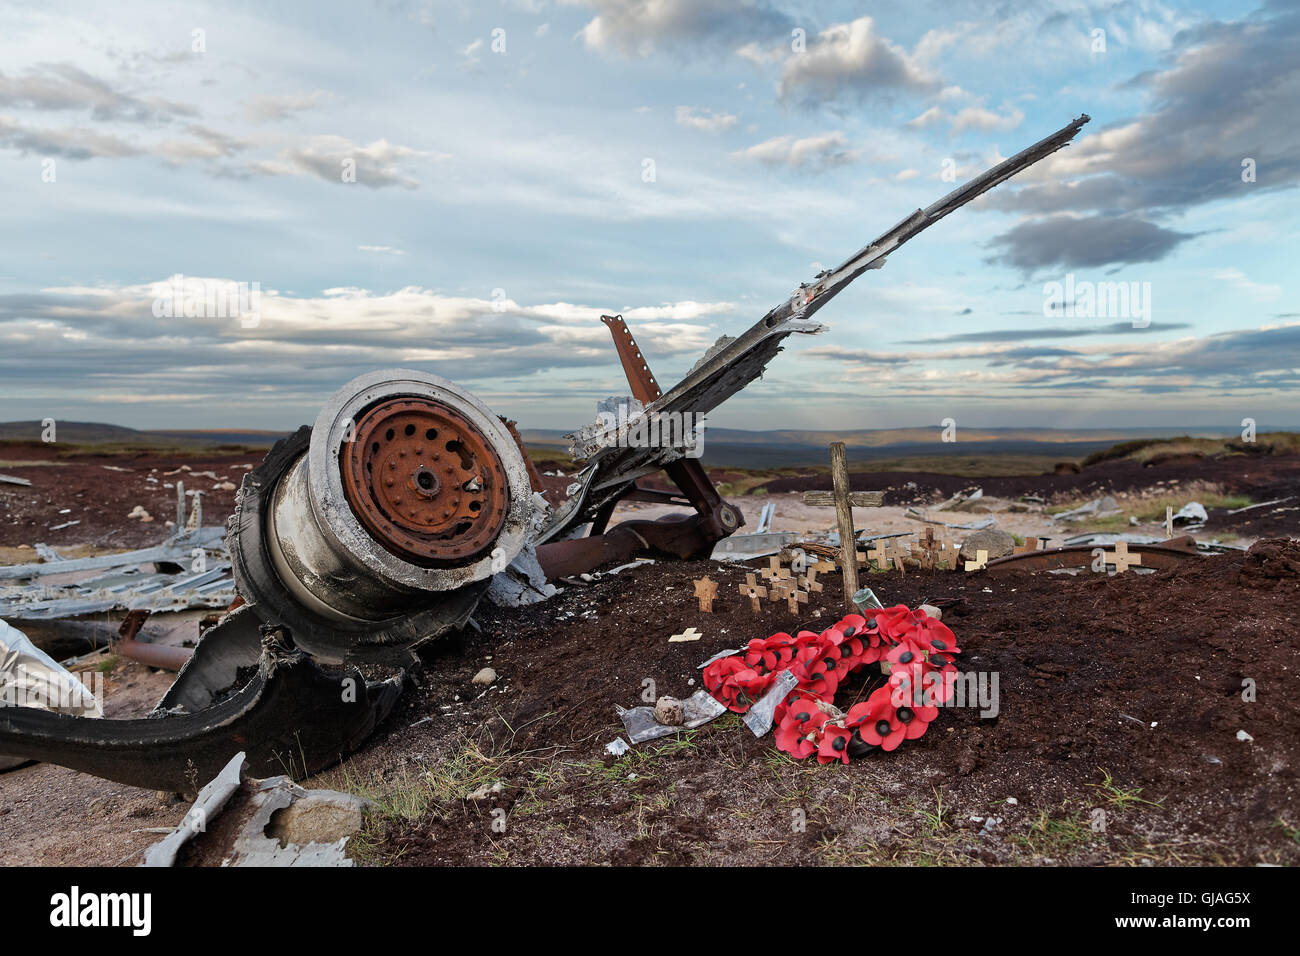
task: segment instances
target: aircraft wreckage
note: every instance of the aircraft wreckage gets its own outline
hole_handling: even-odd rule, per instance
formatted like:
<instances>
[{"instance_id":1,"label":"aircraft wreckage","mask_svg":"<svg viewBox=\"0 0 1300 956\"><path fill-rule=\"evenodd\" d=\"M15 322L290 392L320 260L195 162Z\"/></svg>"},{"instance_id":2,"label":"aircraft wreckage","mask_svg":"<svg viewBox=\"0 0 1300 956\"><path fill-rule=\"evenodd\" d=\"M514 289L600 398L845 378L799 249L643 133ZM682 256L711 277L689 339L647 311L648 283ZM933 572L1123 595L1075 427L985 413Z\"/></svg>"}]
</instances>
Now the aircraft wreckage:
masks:
<instances>
[{"instance_id":1,"label":"aircraft wreckage","mask_svg":"<svg viewBox=\"0 0 1300 956\"><path fill-rule=\"evenodd\" d=\"M555 591L548 582L647 552L684 558L702 556L744 524L740 511L722 499L686 440L642 448L622 440L632 423L606 416L572 436L575 456L586 463L559 507L550 508L516 431L466 390L435 374L385 369L353 379L327 402L315 422L282 441L244 478L227 534L240 603L206 634L150 717L127 720L91 719L24 707L0 707L0 754L43 760L132 785L179 792L193 792L242 750L253 775L313 774L358 748L396 703L416 645L466 625L482 598L517 604L543 600ZM812 317L863 272L881 267L893 251L940 219L1070 142L1090 117L1085 115L898 223L833 269L821 272L736 338L721 338L679 383L662 393L621 317L605 316L633 394L644 416L703 416L758 377L789 335L824 330ZM670 502L692 509L678 518L607 525L618 502L626 500ZM642 488L637 479L663 470L679 492Z\"/></svg>"}]
</instances>

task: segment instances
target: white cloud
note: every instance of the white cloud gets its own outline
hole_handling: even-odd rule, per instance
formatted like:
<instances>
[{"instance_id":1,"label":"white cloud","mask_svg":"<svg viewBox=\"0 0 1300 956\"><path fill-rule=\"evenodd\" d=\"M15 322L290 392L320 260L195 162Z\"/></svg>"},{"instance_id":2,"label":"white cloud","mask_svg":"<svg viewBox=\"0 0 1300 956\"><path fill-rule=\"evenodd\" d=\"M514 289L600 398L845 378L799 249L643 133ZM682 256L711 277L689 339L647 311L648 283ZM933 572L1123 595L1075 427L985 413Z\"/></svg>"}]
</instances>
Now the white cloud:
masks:
<instances>
[{"instance_id":1,"label":"white cloud","mask_svg":"<svg viewBox=\"0 0 1300 956\"><path fill-rule=\"evenodd\" d=\"M861 150L849 149L847 140L842 132L836 131L817 136L796 139L788 135L776 137L735 152L734 156L758 161L768 165L795 168L818 168L823 169L854 162L861 156Z\"/></svg>"},{"instance_id":2,"label":"white cloud","mask_svg":"<svg viewBox=\"0 0 1300 956\"><path fill-rule=\"evenodd\" d=\"M871 17L864 16L847 23L837 24L821 32L803 53L792 53L785 61L779 84L779 96L784 101L825 102L847 95L860 98L887 89L934 91L942 87L939 79L904 49L879 34Z\"/></svg>"},{"instance_id":3,"label":"white cloud","mask_svg":"<svg viewBox=\"0 0 1300 956\"><path fill-rule=\"evenodd\" d=\"M332 183L344 183L343 173L349 161L354 165L356 182L371 188L397 185L409 189L418 188L419 182L406 171L406 167L416 160L433 161L447 158L446 154L421 151L379 140L362 147L341 136L325 135L311 137L303 144L283 151L277 159L254 162L248 167L250 171L266 175L311 175Z\"/></svg>"},{"instance_id":4,"label":"white cloud","mask_svg":"<svg viewBox=\"0 0 1300 956\"><path fill-rule=\"evenodd\" d=\"M677 106L675 113L676 124L689 128L708 131L712 132L732 128L738 123L738 117L732 114L705 108L699 108L687 106Z\"/></svg>"},{"instance_id":5,"label":"white cloud","mask_svg":"<svg viewBox=\"0 0 1300 956\"><path fill-rule=\"evenodd\" d=\"M643 57L662 50L681 54L684 47L711 41L733 42L754 37L768 37L788 31L789 19L761 0L563 0L568 5L580 5L594 8L598 13L578 33L588 48L601 53Z\"/></svg>"},{"instance_id":6,"label":"white cloud","mask_svg":"<svg viewBox=\"0 0 1300 956\"><path fill-rule=\"evenodd\" d=\"M323 89L310 92L282 94L263 94L255 96L246 103L244 111L247 118L254 123L262 123L278 121L290 118L297 113L316 108L328 95Z\"/></svg>"}]
</instances>

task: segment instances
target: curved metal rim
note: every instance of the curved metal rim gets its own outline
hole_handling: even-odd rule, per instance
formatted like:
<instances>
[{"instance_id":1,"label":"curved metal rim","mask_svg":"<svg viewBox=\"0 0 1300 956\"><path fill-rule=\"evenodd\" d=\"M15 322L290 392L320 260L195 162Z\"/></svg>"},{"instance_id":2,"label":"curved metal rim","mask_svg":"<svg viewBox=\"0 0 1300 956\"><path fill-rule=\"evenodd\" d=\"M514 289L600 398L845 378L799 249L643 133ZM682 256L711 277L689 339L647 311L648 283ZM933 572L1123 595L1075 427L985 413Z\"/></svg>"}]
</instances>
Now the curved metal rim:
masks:
<instances>
[{"instance_id":1,"label":"curved metal rim","mask_svg":"<svg viewBox=\"0 0 1300 956\"><path fill-rule=\"evenodd\" d=\"M374 370L353 379L336 392L322 409L313 428L308 465L312 505L321 530L341 552L367 556L366 561L371 570L401 584L418 589L444 591L487 578L500 569L490 554L466 565L450 568L425 568L390 553L374 540L352 510L343 489L339 450L357 416L376 403L390 398L411 397L432 399L453 408L478 427L494 445L502 461L508 485L507 518L493 549L501 549L507 562L514 558L525 544L533 512L532 492L523 459L507 429L485 405L451 381L429 373L404 369Z\"/></svg>"}]
</instances>

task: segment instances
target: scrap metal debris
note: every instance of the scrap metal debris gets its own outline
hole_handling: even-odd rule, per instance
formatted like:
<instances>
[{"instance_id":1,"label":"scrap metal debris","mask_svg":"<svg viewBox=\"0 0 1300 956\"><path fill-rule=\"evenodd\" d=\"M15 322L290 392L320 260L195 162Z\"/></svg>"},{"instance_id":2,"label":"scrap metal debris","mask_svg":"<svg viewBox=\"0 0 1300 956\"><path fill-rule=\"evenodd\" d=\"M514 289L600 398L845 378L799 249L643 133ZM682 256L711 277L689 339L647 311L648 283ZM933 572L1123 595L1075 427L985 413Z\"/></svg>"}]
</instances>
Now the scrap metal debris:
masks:
<instances>
[{"instance_id":1,"label":"scrap metal debris","mask_svg":"<svg viewBox=\"0 0 1300 956\"><path fill-rule=\"evenodd\" d=\"M685 729L694 729L711 721L726 712L727 708L713 697L707 690L701 689L682 701L683 719L680 725L664 725L656 719L654 706L640 706L628 709L615 705L632 745L638 744L673 734Z\"/></svg>"},{"instance_id":2,"label":"scrap metal debris","mask_svg":"<svg viewBox=\"0 0 1300 956\"><path fill-rule=\"evenodd\" d=\"M347 841L362 827L365 802L353 794L334 791L304 789L282 775L260 780L244 778L245 755L239 752L202 791L189 812L175 830L146 852L143 867L173 866L183 845L192 842L214 844L219 838L211 824L216 815L239 815L234 837L227 845L213 845L208 848L227 867L259 866L288 867L307 866L348 867L354 864L346 852Z\"/></svg>"},{"instance_id":3,"label":"scrap metal debris","mask_svg":"<svg viewBox=\"0 0 1300 956\"><path fill-rule=\"evenodd\" d=\"M316 665L282 630L272 630L259 639L255 625L251 636L262 648L252 678L242 685L238 679L249 659L229 654L230 641L204 642L150 717L134 719L89 719L24 707L0 707L0 753L46 761L135 786L172 792L195 792L200 780L215 777L235 753L245 749L252 772L268 776L288 769L301 777L328 767L360 745L397 702L403 674L369 683L356 668L330 674ZM257 621L243 608L229 616L241 628ZM218 672L236 677L233 684L206 680Z\"/></svg>"},{"instance_id":4,"label":"scrap metal debris","mask_svg":"<svg viewBox=\"0 0 1300 956\"><path fill-rule=\"evenodd\" d=\"M1198 502L1192 501L1186 504L1171 516L1171 525L1191 531L1202 529L1208 520L1208 514L1204 506Z\"/></svg>"},{"instance_id":5,"label":"scrap metal debris","mask_svg":"<svg viewBox=\"0 0 1300 956\"><path fill-rule=\"evenodd\" d=\"M1071 510L1060 512L1052 516L1055 520L1074 521L1105 517L1119 514L1121 510L1116 499L1110 496L1101 496Z\"/></svg>"},{"instance_id":6,"label":"scrap metal debris","mask_svg":"<svg viewBox=\"0 0 1300 956\"><path fill-rule=\"evenodd\" d=\"M756 737L762 737L771 730L777 706L782 703L799 682L798 676L792 670L784 670L779 673L769 688L750 708L743 718L744 723Z\"/></svg>"}]
</instances>

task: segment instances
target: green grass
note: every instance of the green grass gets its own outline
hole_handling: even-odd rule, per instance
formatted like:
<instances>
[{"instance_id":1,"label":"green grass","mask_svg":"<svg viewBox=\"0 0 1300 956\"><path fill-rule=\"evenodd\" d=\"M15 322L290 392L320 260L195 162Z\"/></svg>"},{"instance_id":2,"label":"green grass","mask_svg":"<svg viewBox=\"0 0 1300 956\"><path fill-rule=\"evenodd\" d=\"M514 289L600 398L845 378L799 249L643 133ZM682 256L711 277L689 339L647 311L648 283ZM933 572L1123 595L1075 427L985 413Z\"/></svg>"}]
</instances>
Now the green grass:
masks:
<instances>
[{"instance_id":1,"label":"green grass","mask_svg":"<svg viewBox=\"0 0 1300 956\"><path fill-rule=\"evenodd\" d=\"M1059 859L1078 849L1094 836L1082 810L1075 809L1056 816L1043 809L1025 832L1013 835L1010 839L1011 844L1022 847L1035 856Z\"/></svg>"},{"instance_id":2,"label":"green grass","mask_svg":"<svg viewBox=\"0 0 1300 956\"><path fill-rule=\"evenodd\" d=\"M1103 768L1097 768L1104 778L1100 784L1088 784L1088 786L1100 790L1105 800L1114 808L1121 810L1125 809L1132 805L1141 804L1162 809L1163 798L1159 801L1152 801L1141 798L1142 788L1122 788L1115 785L1112 775Z\"/></svg>"}]
</instances>

